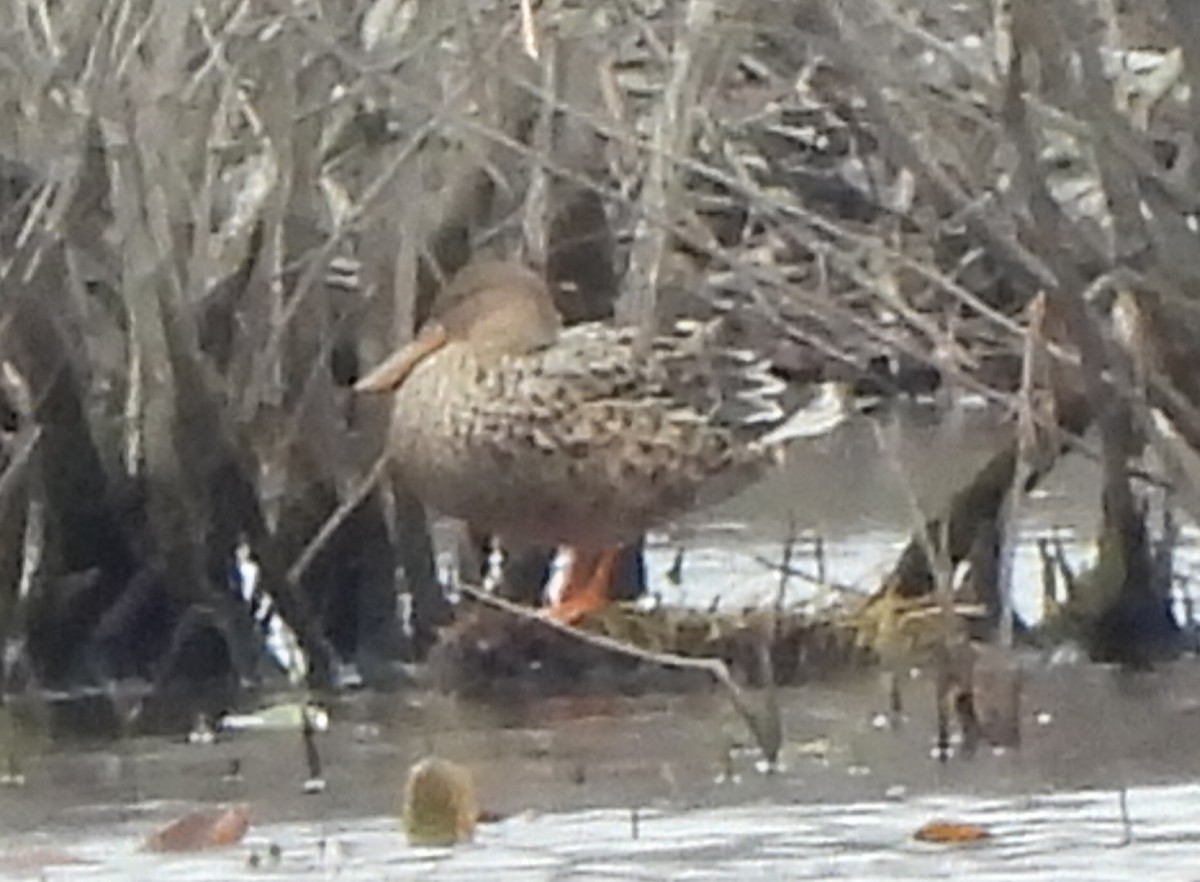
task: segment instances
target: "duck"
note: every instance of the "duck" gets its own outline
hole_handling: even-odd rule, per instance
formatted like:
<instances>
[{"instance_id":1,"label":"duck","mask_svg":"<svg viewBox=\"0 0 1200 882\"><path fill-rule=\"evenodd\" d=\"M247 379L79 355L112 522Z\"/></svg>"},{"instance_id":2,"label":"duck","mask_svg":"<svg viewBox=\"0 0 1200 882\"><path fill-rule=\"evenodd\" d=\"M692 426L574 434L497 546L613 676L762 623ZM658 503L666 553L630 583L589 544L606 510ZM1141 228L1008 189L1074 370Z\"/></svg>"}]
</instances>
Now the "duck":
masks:
<instances>
[{"instance_id":1,"label":"duck","mask_svg":"<svg viewBox=\"0 0 1200 882\"><path fill-rule=\"evenodd\" d=\"M736 494L777 466L787 443L830 433L850 412L842 383L813 383L800 407L784 407L788 385L771 373L769 362L751 350L729 345L723 319L680 320L661 332L648 333L602 321L564 325L544 277L520 262L477 259L455 274L437 295L430 315L410 340L355 383L357 393L393 396L387 451L402 480L429 508L497 537L504 548L557 547L570 551L562 588L546 613L570 625L607 607L619 550L650 530Z\"/></svg>"}]
</instances>

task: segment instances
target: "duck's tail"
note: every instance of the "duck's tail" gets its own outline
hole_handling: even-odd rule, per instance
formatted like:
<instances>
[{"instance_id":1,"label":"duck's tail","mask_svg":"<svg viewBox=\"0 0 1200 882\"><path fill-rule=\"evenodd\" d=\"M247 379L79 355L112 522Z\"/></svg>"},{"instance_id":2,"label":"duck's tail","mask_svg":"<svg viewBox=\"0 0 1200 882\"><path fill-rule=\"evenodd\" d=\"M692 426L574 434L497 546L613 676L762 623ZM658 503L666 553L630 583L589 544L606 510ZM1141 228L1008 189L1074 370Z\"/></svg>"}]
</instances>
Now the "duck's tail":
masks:
<instances>
[{"instance_id":1,"label":"duck's tail","mask_svg":"<svg viewBox=\"0 0 1200 882\"><path fill-rule=\"evenodd\" d=\"M777 446L796 439L817 437L831 432L845 421L852 411L850 385L843 382L824 382L818 387L815 395L802 407L790 415L781 423L757 439L757 443L765 447Z\"/></svg>"}]
</instances>

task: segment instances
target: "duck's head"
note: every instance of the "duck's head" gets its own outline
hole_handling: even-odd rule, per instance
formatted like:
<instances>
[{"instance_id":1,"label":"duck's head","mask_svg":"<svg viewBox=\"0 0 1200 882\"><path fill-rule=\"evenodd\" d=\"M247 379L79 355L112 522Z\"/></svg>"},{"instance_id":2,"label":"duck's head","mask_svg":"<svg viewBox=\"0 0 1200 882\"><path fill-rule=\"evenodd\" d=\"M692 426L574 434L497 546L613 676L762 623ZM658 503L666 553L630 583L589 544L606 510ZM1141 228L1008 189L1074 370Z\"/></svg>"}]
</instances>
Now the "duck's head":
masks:
<instances>
[{"instance_id":1,"label":"duck's head","mask_svg":"<svg viewBox=\"0 0 1200 882\"><path fill-rule=\"evenodd\" d=\"M469 264L454 277L435 301L433 313L422 329L422 335L430 326L441 326L448 340L464 342L479 350L507 353L523 352L550 342L560 329L560 318L544 280L532 270L517 263L496 261Z\"/></svg>"},{"instance_id":2,"label":"duck's head","mask_svg":"<svg viewBox=\"0 0 1200 882\"><path fill-rule=\"evenodd\" d=\"M553 341L561 326L561 320L544 280L533 271L517 263L498 261L483 261L470 264L453 277L436 299L432 313L413 339L360 380L355 387L356 391L387 391L396 389L421 361L448 344L463 344L482 358L526 352Z\"/></svg>"}]
</instances>

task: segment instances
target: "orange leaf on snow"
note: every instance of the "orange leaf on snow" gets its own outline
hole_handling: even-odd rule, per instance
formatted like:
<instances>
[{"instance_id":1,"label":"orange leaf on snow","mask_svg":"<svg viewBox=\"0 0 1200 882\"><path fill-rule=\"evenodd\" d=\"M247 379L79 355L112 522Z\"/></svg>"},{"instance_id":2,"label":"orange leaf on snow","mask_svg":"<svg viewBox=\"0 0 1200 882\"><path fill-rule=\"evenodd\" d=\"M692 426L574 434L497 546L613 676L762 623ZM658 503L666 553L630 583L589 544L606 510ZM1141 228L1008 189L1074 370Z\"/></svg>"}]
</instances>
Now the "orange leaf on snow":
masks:
<instances>
[{"instance_id":1,"label":"orange leaf on snow","mask_svg":"<svg viewBox=\"0 0 1200 882\"><path fill-rule=\"evenodd\" d=\"M193 812L178 818L147 838L144 846L146 850L158 852L187 852L234 845L242 840L250 824L250 807L242 804L222 808Z\"/></svg>"},{"instance_id":2,"label":"orange leaf on snow","mask_svg":"<svg viewBox=\"0 0 1200 882\"><path fill-rule=\"evenodd\" d=\"M978 825L938 820L927 823L918 829L914 834L914 840L925 842L951 844L976 842L988 839L992 836L987 829Z\"/></svg>"}]
</instances>

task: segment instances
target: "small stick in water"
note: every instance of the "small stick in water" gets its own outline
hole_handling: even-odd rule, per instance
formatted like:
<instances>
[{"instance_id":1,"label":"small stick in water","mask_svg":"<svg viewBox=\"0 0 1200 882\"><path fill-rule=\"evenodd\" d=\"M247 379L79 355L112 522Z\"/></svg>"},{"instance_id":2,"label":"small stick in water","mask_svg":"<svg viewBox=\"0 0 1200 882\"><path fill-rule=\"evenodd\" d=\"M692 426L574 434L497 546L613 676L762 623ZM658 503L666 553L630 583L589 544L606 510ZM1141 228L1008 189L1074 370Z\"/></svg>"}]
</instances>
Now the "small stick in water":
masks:
<instances>
[{"instance_id":1,"label":"small stick in water","mask_svg":"<svg viewBox=\"0 0 1200 882\"><path fill-rule=\"evenodd\" d=\"M307 704L302 709L302 726L301 730L308 776L303 785L303 791L307 794L322 793L327 785L322 773L322 764L315 737L316 730L313 723L310 709Z\"/></svg>"}]
</instances>

